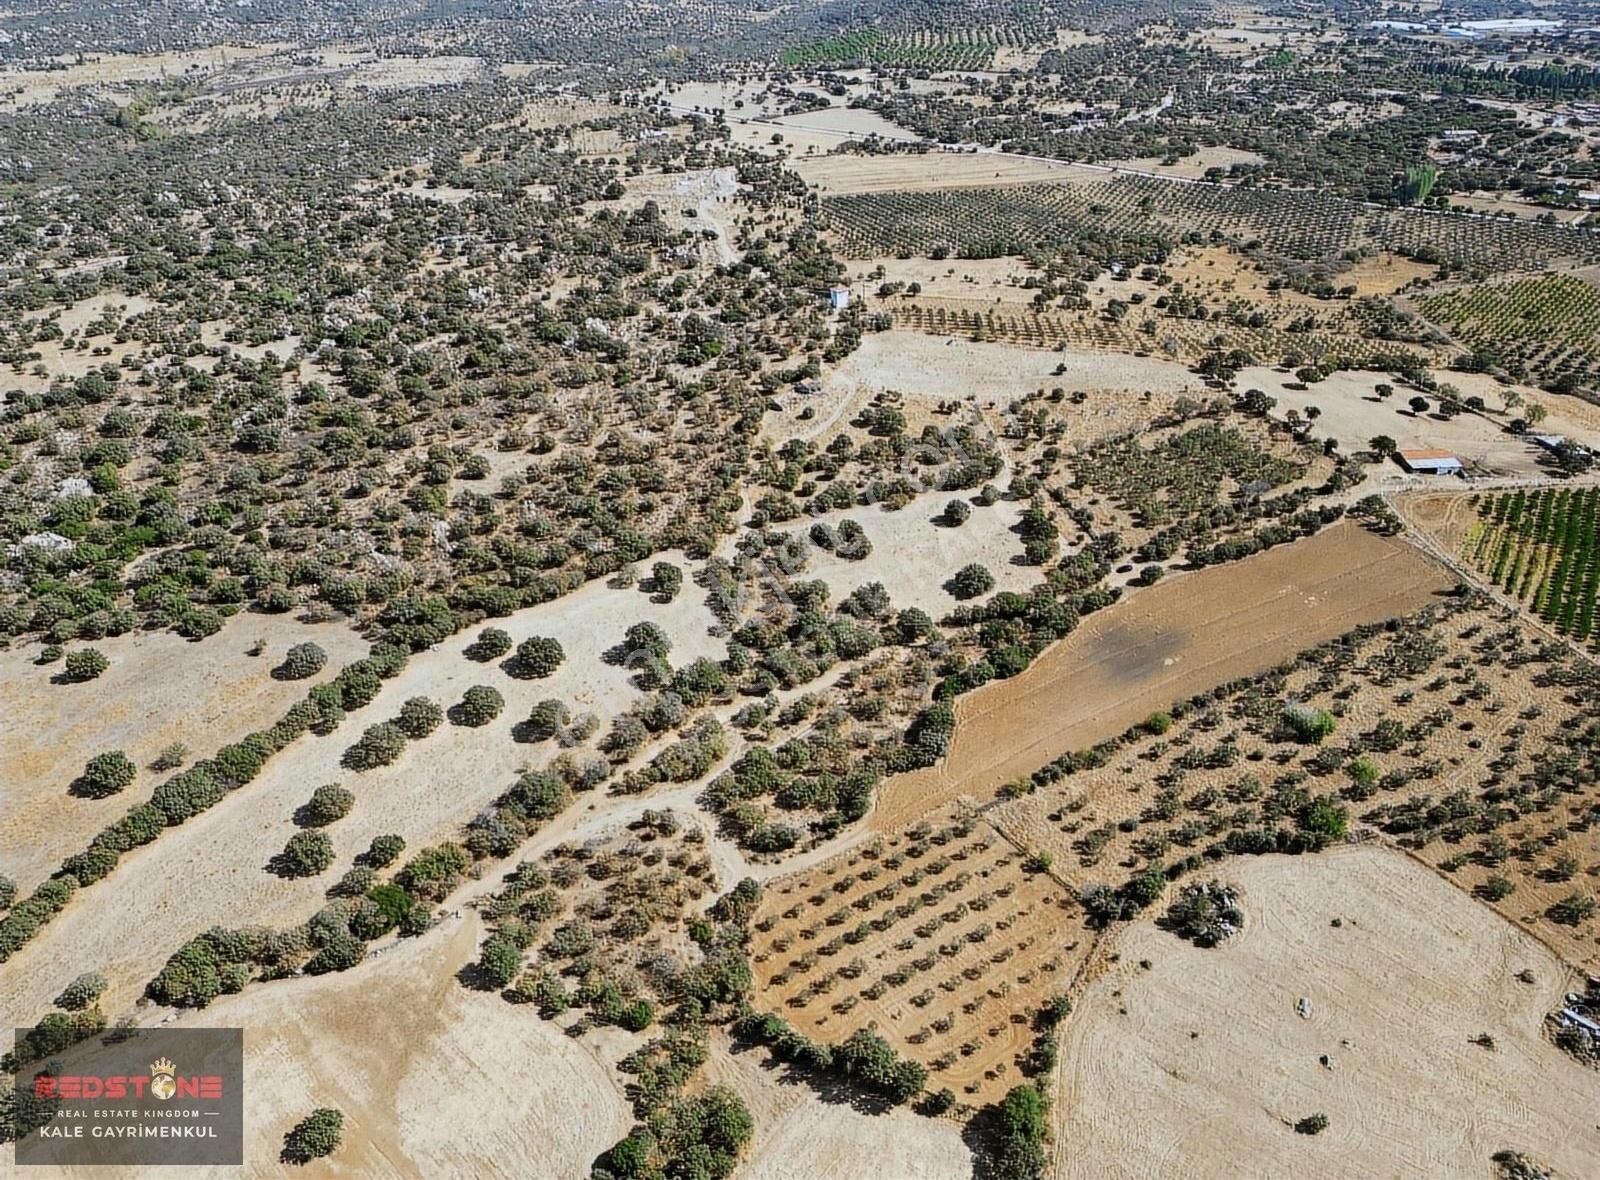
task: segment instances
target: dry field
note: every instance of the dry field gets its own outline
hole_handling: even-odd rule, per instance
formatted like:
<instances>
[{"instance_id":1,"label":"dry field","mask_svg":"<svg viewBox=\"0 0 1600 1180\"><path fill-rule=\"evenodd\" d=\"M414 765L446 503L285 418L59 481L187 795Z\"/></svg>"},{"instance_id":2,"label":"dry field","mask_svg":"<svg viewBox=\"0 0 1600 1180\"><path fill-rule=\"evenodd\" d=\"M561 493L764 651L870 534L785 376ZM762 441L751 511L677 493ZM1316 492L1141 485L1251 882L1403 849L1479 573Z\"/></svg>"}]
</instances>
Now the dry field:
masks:
<instances>
[{"instance_id":1,"label":"dry field","mask_svg":"<svg viewBox=\"0 0 1600 1180\"><path fill-rule=\"evenodd\" d=\"M567 660L546 680L515 680L494 664L475 663L463 655L478 629L462 632L432 650L415 655L373 702L328 737L303 736L271 760L257 778L180 827L166 830L156 842L126 855L112 875L75 900L7 963L0 985L0 1009L21 1014L41 1014L66 981L85 968L83 947L94 947L95 966L109 977L106 1011L121 1011L183 942L213 925L287 925L303 921L323 903L323 890L377 834L399 833L413 849L453 836L461 823L508 788L522 768L541 764L553 755L552 744L522 745L511 734L538 700L558 696L577 714L592 710L605 722L639 697L627 670L600 659L633 621L654 620L671 636L675 661L721 655L721 645L705 633L712 620L692 584L669 605L654 604L644 592L593 582L563 598L496 621L516 642L535 634L559 638ZM506 710L491 724L471 729L447 723L429 737L413 743L394 765L359 773L341 768L341 756L367 726L395 717L403 700L421 694L449 707L473 684L491 684L505 695ZM265 867L296 829L291 817L318 784L339 782L357 794L355 810L331 829L337 866L320 877L292 881L271 874ZM207 757L219 743L196 731L188 743ZM80 806L61 785L61 806ZM182 667L170 667L167 676L181 684ZM192 650L210 653L215 639Z\"/></svg>"},{"instance_id":2,"label":"dry field","mask_svg":"<svg viewBox=\"0 0 1600 1180\"><path fill-rule=\"evenodd\" d=\"M62 664L36 665L37 647L19 647L0 653L0 715L5 718L5 739L0 744L0 870L27 891L50 874L64 857L83 848L95 833L141 801L168 775L143 769L169 745L181 741L195 758L210 757L217 748L276 722L314 684L331 679L339 667L364 655L368 645L342 624L300 624L286 616L240 614L227 622L221 632L202 643L192 643L170 632L136 633L93 643L111 661L108 671L86 683L56 683ZM129 790L103 800L71 796L67 789L94 754L121 749L142 771ZM290 645L314 640L329 653L328 667L303 681L276 680L271 674ZM266 644L262 655L246 655L258 640Z\"/></svg>"},{"instance_id":3,"label":"dry field","mask_svg":"<svg viewBox=\"0 0 1600 1180\"><path fill-rule=\"evenodd\" d=\"M828 195L906 190L914 191L1069 180L1103 181L1106 173L1056 161L1000 155L986 152L951 152L934 150L925 153L870 156L850 154L828 155L797 159L792 166L809 187Z\"/></svg>"},{"instance_id":4,"label":"dry field","mask_svg":"<svg viewBox=\"0 0 1600 1180\"><path fill-rule=\"evenodd\" d=\"M989 826L951 809L794 876L769 881L758 918L752 952L757 1008L778 1014L812 1040L838 1044L859 1028L869 1028L930 1069L929 1088L950 1087L962 1103L975 1106L998 1098L1022 1079L1015 1060L1032 1042L1031 1016L1052 996L1065 993L1092 943L1069 891L1048 876L1027 871L1022 854Z\"/></svg>"},{"instance_id":5,"label":"dry field","mask_svg":"<svg viewBox=\"0 0 1600 1180\"><path fill-rule=\"evenodd\" d=\"M1541 1020L1567 987L1570 971L1545 948L1401 854L1377 848L1346 848L1314 858L1268 857L1225 865L1222 876L1242 887L1246 929L1217 950L1198 949L1143 921L1127 929L1116 942L1121 961L1089 989L1066 1027L1058 1076L1054 1176L1061 1180L1170 1176L1232 1178L1242 1176L1489 1176L1491 1153L1508 1148L1527 1152L1565 1177L1594 1176L1600 1151L1594 1104L1595 1078L1541 1038ZM1315 1138L1295 1133L1291 1124L1313 1112L1325 1112L1330 1126ZM1468 1042L1484 1032L1495 1038L1492 1050ZM1296 1014L1299 999L1309 1000L1309 1016Z\"/></svg>"},{"instance_id":6,"label":"dry field","mask_svg":"<svg viewBox=\"0 0 1600 1180\"><path fill-rule=\"evenodd\" d=\"M593 1159L624 1134L634 1121L611 1069L585 1045L526 1008L509 1005L495 993L464 989L455 974L475 957L477 919L469 915L399 945L345 973L255 985L200 1012L182 1014L173 1026L244 1028L247 1078L245 1169L208 1169L196 1175L282 1176L278 1155L288 1129L318 1105L340 1108L345 1116L343 1144L335 1156L300 1169L306 1177L460 1176L512 1172L529 1176L584 1175ZM137 1170L96 1168L83 1175L134 1175Z\"/></svg>"},{"instance_id":7,"label":"dry field","mask_svg":"<svg viewBox=\"0 0 1600 1180\"><path fill-rule=\"evenodd\" d=\"M1304 649L1362 624L1409 613L1452 584L1445 571L1402 542L1381 538L1347 522L1239 562L1168 580L1093 616L1014 679L993 683L958 700L956 733L948 756L933 768L893 777L882 786L871 822L878 831L891 831L961 795L989 798L1001 786L1060 755L1114 735L1174 701L1231 679L1259 672Z\"/></svg>"}]
</instances>

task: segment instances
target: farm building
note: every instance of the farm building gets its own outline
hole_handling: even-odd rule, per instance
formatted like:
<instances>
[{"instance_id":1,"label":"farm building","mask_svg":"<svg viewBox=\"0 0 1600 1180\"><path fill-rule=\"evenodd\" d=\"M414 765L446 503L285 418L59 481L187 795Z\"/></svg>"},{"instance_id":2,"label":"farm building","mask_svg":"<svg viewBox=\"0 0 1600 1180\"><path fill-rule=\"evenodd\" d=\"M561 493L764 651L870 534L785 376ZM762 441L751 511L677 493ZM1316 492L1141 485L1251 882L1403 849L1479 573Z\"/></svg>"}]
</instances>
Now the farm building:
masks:
<instances>
[{"instance_id":1,"label":"farm building","mask_svg":"<svg viewBox=\"0 0 1600 1180\"><path fill-rule=\"evenodd\" d=\"M829 307L835 311L842 311L849 307L850 299L850 288L843 286L835 286L830 289L828 296Z\"/></svg>"},{"instance_id":2,"label":"farm building","mask_svg":"<svg viewBox=\"0 0 1600 1180\"><path fill-rule=\"evenodd\" d=\"M1432 449L1399 450L1398 456L1402 464L1408 471L1418 474L1457 474L1465 468L1460 458L1448 451Z\"/></svg>"}]
</instances>

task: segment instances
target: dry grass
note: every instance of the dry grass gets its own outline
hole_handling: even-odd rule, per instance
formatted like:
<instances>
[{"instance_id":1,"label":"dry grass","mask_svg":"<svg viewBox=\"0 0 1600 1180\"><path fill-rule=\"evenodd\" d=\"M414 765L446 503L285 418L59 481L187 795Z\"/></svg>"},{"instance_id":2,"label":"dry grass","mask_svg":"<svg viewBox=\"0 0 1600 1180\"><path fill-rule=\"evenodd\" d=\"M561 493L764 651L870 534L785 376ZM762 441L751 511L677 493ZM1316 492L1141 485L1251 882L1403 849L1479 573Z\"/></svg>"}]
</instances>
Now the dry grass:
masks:
<instances>
[{"instance_id":1,"label":"dry grass","mask_svg":"<svg viewBox=\"0 0 1600 1180\"><path fill-rule=\"evenodd\" d=\"M1057 1093L1056 1177L1104 1180L1162 1175L1229 1178L1245 1175L1326 1176L1488 1176L1490 1154L1506 1148L1528 1151L1571 1178L1591 1174L1600 1152L1594 1117L1594 1077L1540 1038L1541 1019L1565 989L1569 971L1545 948L1396 852L1352 847L1315 858L1270 857L1226 866L1223 874L1243 887L1247 929L1217 950L1200 950L1142 921L1119 938L1120 962L1090 988L1065 1032ZM1294 1133L1292 1123L1319 1110L1329 1117L1329 1129L1314 1138ZM1485 1031L1495 1038L1492 1051L1468 1042ZM1309 1019L1295 1013L1301 996L1310 1001ZM1524 968L1534 974L1531 986L1514 978Z\"/></svg>"}]
</instances>

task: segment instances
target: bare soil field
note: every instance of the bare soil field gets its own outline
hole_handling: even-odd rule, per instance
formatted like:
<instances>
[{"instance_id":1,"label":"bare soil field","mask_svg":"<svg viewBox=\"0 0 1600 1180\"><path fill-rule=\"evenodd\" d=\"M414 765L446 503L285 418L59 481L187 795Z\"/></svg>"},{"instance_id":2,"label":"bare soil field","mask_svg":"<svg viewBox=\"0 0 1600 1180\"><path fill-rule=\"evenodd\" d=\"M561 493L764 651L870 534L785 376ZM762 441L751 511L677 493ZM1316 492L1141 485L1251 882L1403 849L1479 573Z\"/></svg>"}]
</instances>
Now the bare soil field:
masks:
<instances>
[{"instance_id":1,"label":"bare soil field","mask_svg":"<svg viewBox=\"0 0 1600 1180\"><path fill-rule=\"evenodd\" d=\"M986 799L1001 786L1062 754L1114 735L1175 700L1233 678L1261 671L1286 657L1361 624L1406 614L1452 584L1449 573L1403 542L1383 538L1343 522L1305 540L1234 563L1163 582L1093 616L1014 679L993 683L957 700L957 728L948 756L934 767L891 778L882 786L871 822L878 831L893 831L960 795Z\"/></svg>"},{"instance_id":2,"label":"bare soil field","mask_svg":"<svg viewBox=\"0 0 1600 1180\"><path fill-rule=\"evenodd\" d=\"M1055 351L998 343L982 343L893 329L865 336L859 348L825 378L818 417L827 417L833 400L842 399L854 408L882 390L895 390L927 400L956 399L984 406L1004 405L1015 398L1042 389L1062 388L1067 391L1203 392L1203 382L1181 365L1123 354L1082 350Z\"/></svg>"},{"instance_id":3,"label":"bare soil field","mask_svg":"<svg viewBox=\"0 0 1600 1180\"><path fill-rule=\"evenodd\" d=\"M1241 886L1247 926L1217 950L1197 949L1143 920L1119 937L1120 962L1092 985L1066 1027L1058 1076L1055 1178L1299 1176L1489 1176L1489 1156L1502 1148L1525 1151L1567 1177L1594 1175L1600 1155L1594 1105L1595 1077L1541 1038L1541 1020L1568 987L1570 971L1546 948L1398 852L1355 846L1314 857L1270 856L1227 865L1222 876ZM1297 1134L1292 1124L1316 1111L1326 1114L1329 1127L1316 1137ZM1493 1049L1469 1042L1487 1032Z\"/></svg>"},{"instance_id":4,"label":"bare soil field","mask_svg":"<svg viewBox=\"0 0 1600 1180\"><path fill-rule=\"evenodd\" d=\"M455 973L475 957L477 919L470 915L393 948L346 973L281 981L222 999L203 1012L183 1014L173 1026L244 1028L248 1095L244 1169L206 1169L202 1175L281 1176L277 1158L285 1133L315 1106L337 1106L345 1115L343 1144L335 1156L300 1169L307 1177L523 1174L531 1176L585 1175L592 1160L625 1133L634 1120L611 1071L586 1045L526 1008L509 1005L497 994L461 987ZM96 1168L83 1174L134 1174L134 1170Z\"/></svg>"},{"instance_id":5,"label":"bare soil field","mask_svg":"<svg viewBox=\"0 0 1600 1180\"><path fill-rule=\"evenodd\" d=\"M1070 891L1048 876L1027 872L1020 852L989 826L950 809L919 824L833 858L802 874L773 880L767 885L752 949L758 1008L778 1014L813 1040L836 1044L867 1027L930 1069L929 1088L950 1087L970 1107L996 1099L1023 1078L1015 1062L1032 1042L1031 1016L1051 997L1065 992L1093 943ZM870 924L893 913L900 919L879 930Z\"/></svg>"},{"instance_id":6,"label":"bare soil field","mask_svg":"<svg viewBox=\"0 0 1600 1180\"><path fill-rule=\"evenodd\" d=\"M951 152L934 150L925 153L869 156L850 154L825 155L795 160L793 167L808 185L827 195L904 190L925 191L937 189L1029 183L1043 181L1104 180L1105 173L1061 162L977 152Z\"/></svg>"},{"instance_id":7,"label":"bare soil field","mask_svg":"<svg viewBox=\"0 0 1600 1180\"><path fill-rule=\"evenodd\" d=\"M111 666L93 682L58 683L63 664L37 665L37 647L19 647L0 653L0 716L5 717L5 739L0 744L0 871L28 890L49 875L66 855L82 849L94 833L138 803L167 775L143 769L169 744L182 742L192 758L210 757L217 748L277 721L312 685L331 679L339 667L364 655L368 644L343 624L301 624L287 616L241 614L206 642L192 643L170 632L136 633L89 644L105 654ZM142 771L129 790L102 800L71 796L67 790L92 755L121 749ZM290 645L313 640L327 651L330 662L320 674L300 681L277 680L271 675ZM260 656L246 654L259 639L266 646Z\"/></svg>"}]
</instances>

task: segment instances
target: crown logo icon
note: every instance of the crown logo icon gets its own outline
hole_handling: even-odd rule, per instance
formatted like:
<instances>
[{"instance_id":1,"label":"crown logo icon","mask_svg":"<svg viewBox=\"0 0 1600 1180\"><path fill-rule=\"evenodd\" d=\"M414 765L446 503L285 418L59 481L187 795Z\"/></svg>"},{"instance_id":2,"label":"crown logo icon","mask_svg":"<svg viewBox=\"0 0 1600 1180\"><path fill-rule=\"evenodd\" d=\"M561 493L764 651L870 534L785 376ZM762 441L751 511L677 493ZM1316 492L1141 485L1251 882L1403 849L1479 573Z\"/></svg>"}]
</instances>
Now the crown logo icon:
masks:
<instances>
[{"instance_id":1,"label":"crown logo icon","mask_svg":"<svg viewBox=\"0 0 1600 1180\"><path fill-rule=\"evenodd\" d=\"M166 1075L170 1076L176 1073L176 1067L172 1061L163 1057L156 1060L151 1066L151 1072L152 1076Z\"/></svg>"}]
</instances>

